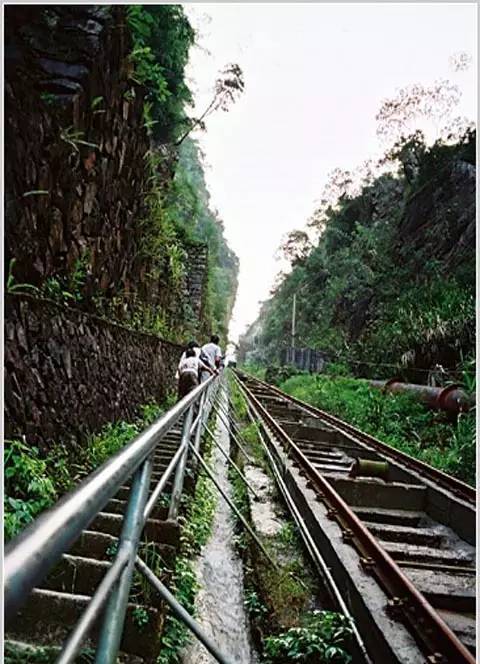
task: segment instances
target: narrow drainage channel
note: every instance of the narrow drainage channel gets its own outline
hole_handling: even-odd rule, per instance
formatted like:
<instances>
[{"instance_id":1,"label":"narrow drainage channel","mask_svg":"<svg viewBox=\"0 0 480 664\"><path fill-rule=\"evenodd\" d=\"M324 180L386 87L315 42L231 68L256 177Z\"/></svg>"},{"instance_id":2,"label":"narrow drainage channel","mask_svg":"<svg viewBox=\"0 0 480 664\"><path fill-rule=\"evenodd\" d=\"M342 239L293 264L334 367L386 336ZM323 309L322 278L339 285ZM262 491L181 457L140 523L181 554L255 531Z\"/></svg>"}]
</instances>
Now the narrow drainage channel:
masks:
<instances>
[{"instance_id":1,"label":"narrow drainage channel","mask_svg":"<svg viewBox=\"0 0 480 664\"><path fill-rule=\"evenodd\" d=\"M258 660L251 643L249 623L244 606L243 564L234 547L234 523L230 508L219 494L211 536L197 561L196 570L200 588L196 600L196 609L198 622L224 655L234 664L255 664ZM232 498L232 491L228 476L227 460L215 445L212 453L213 471L218 482L229 498ZM182 657L183 664L209 664L216 661L195 638L185 650ZM216 438L225 451L229 451L230 443L227 429L221 419L217 417Z\"/></svg>"}]
</instances>

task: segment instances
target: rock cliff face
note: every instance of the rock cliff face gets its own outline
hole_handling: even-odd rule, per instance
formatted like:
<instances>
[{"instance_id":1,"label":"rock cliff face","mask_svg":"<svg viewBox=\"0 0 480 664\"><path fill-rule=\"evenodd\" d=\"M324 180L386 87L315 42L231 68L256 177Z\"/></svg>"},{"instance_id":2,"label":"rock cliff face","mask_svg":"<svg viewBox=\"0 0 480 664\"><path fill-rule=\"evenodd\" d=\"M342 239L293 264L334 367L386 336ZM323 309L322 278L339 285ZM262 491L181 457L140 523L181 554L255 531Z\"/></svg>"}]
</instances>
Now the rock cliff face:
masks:
<instances>
[{"instance_id":1,"label":"rock cliff face","mask_svg":"<svg viewBox=\"0 0 480 664\"><path fill-rule=\"evenodd\" d=\"M208 255L204 245L186 245L180 253L185 273L175 294L168 287L168 280L157 270L155 279L142 244L148 187L150 139L143 125L144 88L135 82L130 57L132 46L123 6L30 6L6 7L5 51L6 55L5 116L6 137L5 150L6 174L5 259L16 283L42 287L52 279L66 279L82 266L81 295L71 308L31 297L8 296L6 311L6 353L5 357L6 435L26 435L28 442L48 446L54 441L78 440L113 419L131 419L137 406L151 398L162 399L175 382L174 377L180 349L155 337L129 330L91 315L107 302L101 314L118 321L128 320L127 309L137 303L151 316L158 309L172 313L172 319L199 328L205 299ZM173 174L162 167L161 177L166 183ZM155 146L160 153L167 147Z\"/></svg>"},{"instance_id":2,"label":"rock cliff face","mask_svg":"<svg viewBox=\"0 0 480 664\"><path fill-rule=\"evenodd\" d=\"M176 302L162 278L153 284L151 262L142 245L142 222L147 212L145 204L149 177L148 160L150 140L143 125L144 88L135 82L129 56L132 46L123 7L67 6L45 8L32 6L23 8L9 7L6 12L6 85L5 92L6 138L6 234L5 255L7 267L14 258L13 274L17 282L40 286L50 277L70 275L80 263L86 268L80 307L88 311L96 312L95 301L121 299L123 305L115 309L115 316L122 317L133 301L140 301L148 307L163 306L180 319L193 297L193 310L201 312L206 269L202 275L196 265L189 275L190 261L186 260L185 302ZM204 248L185 247L187 254L205 252ZM166 183L173 173L162 171L162 176ZM156 146L157 151L167 150L166 146ZM194 282L201 283L189 292Z\"/></svg>"},{"instance_id":3,"label":"rock cliff face","mask_svg":"<svg viewBox=\"0 0 480 664\"><path fill-rule=\"evenodd\" d=\"M143 90L128 78L130 41L125 29L122 7L51 7L27 7L28 23L21 21L16 7L8 7L6 14L6 164L6 260L16 257L15 275L19 281L38 285L48 276L72 270L76 260L88 252L90 293L98 288L105 292L129 288L142 272L142 265L139 259L137 223L142 216L145 184L145 155L149 147L147 134L142 128Z\"/></svg>"},{"instance_id":4,"label":"rock cliff face","mask_svg":"<svg viewBox=\"0 0 480 664\"><path fill-rule=\"evenodd\" d=\"M415 252L422 261L424 257L440 261L447 271L453 270L465 261L474 260L475 244L475 212L476 170L475 166L465 161L457 159L437 177L429 181L406 203L404 213L398 229L399 247L406 244L409 255Z\"/></svg>"},{"instance_id":5,"label":"rock cliff face","mask_svg":"<svg viewBox=\"0 0 480 664\"><path fill-rule=\"evenodd\" d=\"M203 310L206 298L206 281L205 276L208 269L208 248L204 245L192 245L187 248L188 260L188 271L186 283L186 291L190 301L193 314L197 321L201 321L203 317Z\"/></svg>"},{"instance_id":6,"label":"rock cliff face","mask_svg":"<svg viewBox=\"0 0 480 664\"><path fill-rule=\"evenodd\" d=\"M154 336L132 331L75 309L27 296L10 295L6 297L5 348L5 434L7 438L25 435L28 442L46 449L53 443L80 444L88 433L97 431L105 424L114 420L132 420L138 407L152 399L162 401L174 383L174 376L182 348L161 340Z\"/></svg>"}]
</instances>

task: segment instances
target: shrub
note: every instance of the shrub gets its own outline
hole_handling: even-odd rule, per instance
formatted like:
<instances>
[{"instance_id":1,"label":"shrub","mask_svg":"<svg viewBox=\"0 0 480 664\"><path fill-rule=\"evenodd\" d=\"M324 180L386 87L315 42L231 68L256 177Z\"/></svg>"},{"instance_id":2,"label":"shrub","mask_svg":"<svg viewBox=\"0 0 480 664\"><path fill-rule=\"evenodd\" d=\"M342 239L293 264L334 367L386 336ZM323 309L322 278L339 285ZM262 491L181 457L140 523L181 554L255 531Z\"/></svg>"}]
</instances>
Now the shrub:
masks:
<instances>
[{"instance_id":1,"label":"shrub","mask_svg":"<svg viewBox=\"0 0 480 664\"><path fill-rule=\"evenodd\" d=\"M302 626L292 628L276 636L266 637L264 644L264 664L278 664L289 661L299 661L311 663L347 663L351 661L351 657L344 649L352 633L351 627L347 619L340 614L334 612L314 610L310 615L306 617Z\"/></svg>"}]
</instances>

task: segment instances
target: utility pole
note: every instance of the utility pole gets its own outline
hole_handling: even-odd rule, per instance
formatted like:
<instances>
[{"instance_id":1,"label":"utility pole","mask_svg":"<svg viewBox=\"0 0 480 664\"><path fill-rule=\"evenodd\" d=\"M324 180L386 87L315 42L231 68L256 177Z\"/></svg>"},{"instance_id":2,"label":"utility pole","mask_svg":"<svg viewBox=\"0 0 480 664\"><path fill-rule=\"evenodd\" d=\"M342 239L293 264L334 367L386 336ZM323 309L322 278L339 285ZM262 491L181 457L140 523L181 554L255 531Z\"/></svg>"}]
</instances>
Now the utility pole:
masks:
<instances>
[{"instance_id":1,"label":"utility pole","mask_svg":"<svg viewBox=\"0 0 480 664\"><path fill-rule=\"evenodd\" d=\"M292 317L291 338L291 342L292 350L295 346L295 338L296 332L295 328L296 322L296 294L293 295L292 312Z\"/></svg>"}]
</instances>

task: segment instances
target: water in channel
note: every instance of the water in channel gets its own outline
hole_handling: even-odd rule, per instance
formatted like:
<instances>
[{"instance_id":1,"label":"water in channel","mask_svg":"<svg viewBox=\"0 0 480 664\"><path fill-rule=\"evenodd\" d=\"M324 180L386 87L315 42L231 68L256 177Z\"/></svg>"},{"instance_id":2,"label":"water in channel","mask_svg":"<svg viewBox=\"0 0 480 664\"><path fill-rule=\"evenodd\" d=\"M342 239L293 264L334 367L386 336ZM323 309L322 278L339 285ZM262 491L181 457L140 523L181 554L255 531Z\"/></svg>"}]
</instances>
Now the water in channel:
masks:
<instances>
[{"instance_id":1,"label":"water in channel","mask_svg":"<svg viewBox=\"0 0 480 664\"><path fill-rule=\"evenodd\" d=\"M234 548L233 540L234 526L231 510L224 499L218 494L217 506L211 536L197 562L197 577L200 587L196 600L197 618L199 624L216 645L222 654L233 664L253 664L258 661L251 642L248 620L244 607L243 578L242 563ZM233 498L228 476L227 461L215 445L212 453L213 471L218 482L229 498ZM216 661L193 635L192 641L185 651L182 660L184 664L210 664ZM221 419L217 418L216 438L225 451L229 451L229 438L227 430Z\"/></svg>"}]
</instances>

